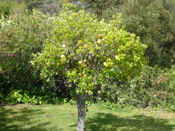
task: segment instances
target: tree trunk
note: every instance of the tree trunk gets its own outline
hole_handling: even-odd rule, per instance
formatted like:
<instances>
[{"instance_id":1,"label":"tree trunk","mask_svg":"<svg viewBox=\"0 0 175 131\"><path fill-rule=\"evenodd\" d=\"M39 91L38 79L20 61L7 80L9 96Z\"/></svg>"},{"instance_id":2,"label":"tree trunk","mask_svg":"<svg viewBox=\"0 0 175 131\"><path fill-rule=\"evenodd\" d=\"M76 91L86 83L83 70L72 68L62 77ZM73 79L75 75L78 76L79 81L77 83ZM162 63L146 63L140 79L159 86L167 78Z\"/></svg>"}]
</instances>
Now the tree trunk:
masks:
<instances>
[{"instance_id":1,"label":"tree trunk","mask_svg":"<svg viewBox=\"0 0 175 131\"><path fill-rule=\"evenodd\" d=\"M86 114L85 109L85 105L86 97L85 97L78 95L77 94L77 98L75 99L77 99L77 103L78 115L77 130L78 131L84 131L84 127L85 115Z\"/></svg>"}]
</instances>

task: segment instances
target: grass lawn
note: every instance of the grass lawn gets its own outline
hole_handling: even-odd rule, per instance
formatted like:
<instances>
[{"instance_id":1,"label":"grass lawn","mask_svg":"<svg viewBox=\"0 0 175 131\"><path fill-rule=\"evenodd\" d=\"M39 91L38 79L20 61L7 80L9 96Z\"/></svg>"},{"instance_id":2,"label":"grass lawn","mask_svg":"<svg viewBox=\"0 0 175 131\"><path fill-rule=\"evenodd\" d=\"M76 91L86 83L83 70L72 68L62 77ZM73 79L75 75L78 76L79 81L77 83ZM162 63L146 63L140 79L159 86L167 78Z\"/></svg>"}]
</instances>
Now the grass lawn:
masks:
<instances>
[{"instance_id":1,"label":"grass lawn","mask_svg":"<svg viewBox=\"0 0 175 131\"><path fill-rule=\"evenodd\" d=\"M63 104L65 105L22 105L8 106L0 107L0 131L75 131L76 129L77 114L76 105ZM136 109L131 110L127 109L123 109L119 108L114 111L107 109L102 108L96 105L91 105L88 109L85 125L86 127L85 131L175 131L175 113L171 113L159 111Z\"/></svg>"}]
</instances>

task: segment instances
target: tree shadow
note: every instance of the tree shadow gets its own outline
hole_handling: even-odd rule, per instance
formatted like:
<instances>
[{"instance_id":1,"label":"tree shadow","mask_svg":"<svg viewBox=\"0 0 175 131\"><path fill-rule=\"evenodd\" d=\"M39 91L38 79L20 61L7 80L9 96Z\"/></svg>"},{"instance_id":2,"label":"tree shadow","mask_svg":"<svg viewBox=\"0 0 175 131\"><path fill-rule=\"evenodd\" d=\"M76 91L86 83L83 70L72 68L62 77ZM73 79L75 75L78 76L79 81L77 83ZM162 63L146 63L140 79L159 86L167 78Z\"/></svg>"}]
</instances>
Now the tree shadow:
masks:
<instances>
[{"instance_id":1,"label":"tree shadow","mask_svg":"<svg viewBox=\"0 0 175 131\"><path fill-rule=\"evenodd\" d=\"M173 131L173 130L175 131L175 125L169 125L167 119L155 118L148 116L141 115L137 115L130 117L119 117L116 115L109 113L98 113L92 118L88 118L86 121L86 126L85 124L86 130L87 131Z\"/></svg>"},{"instance_id":2,"label":"tree shadow","mask_svg":"<svg viewBox=\"0 0 175 131\"><path fill-rule=\"evenodd\" d=\"M0 131L47 131L45 127L46 126L51 123L47 122L39 123L40 124L36 125L36 121L32 121L31 118L32 117L30 116L35 117L44 113L42 110L37 109L21 108L20 109L16 111L11 109L3 108L5 107L0 107ZM23 126L25 122L25 125L33 125L27 128L19 127L19 123L24 123L22 124Z\"/></svg>"}]
</instances>

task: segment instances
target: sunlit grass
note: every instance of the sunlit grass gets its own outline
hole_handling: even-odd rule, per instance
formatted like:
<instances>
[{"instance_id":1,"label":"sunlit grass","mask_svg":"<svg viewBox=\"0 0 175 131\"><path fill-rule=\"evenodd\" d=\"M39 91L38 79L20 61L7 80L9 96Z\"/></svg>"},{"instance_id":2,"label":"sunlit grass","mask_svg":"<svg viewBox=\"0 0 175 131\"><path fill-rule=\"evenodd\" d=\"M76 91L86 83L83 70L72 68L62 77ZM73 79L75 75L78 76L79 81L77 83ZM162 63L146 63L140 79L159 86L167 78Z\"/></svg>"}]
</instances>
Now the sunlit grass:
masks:
<instances>
[{"instance_id":1,"label":"sunlit grass","mask_svg":"<svg viewBox=\"0 0 175 131\"><path fill-rule=\"evenodd\" d=\"M22 105L8 106L0 107L0 131L76 131L77 112L76 105L63 104L65 105ZM170 113L161 111L157 111L149 110L149 111L141 109L125 109L119 108L113 111L108 109L105 109L101 107L96 105L91 105L93 106L89 106L86 119L86 131L175 131L175 113Z\"/></svg>"}]
</instances>

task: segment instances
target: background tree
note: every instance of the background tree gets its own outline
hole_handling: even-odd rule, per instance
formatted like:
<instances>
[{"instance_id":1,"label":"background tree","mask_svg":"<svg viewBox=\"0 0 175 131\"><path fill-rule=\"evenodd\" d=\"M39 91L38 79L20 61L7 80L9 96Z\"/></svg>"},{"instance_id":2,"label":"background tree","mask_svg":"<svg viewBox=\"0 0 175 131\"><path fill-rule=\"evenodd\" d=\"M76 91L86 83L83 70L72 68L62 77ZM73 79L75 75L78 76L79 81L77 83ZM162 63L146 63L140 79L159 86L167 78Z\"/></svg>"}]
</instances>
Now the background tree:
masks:
<instances>
[{"instance_id":1,"label":"background tree","mask_svg":"<svg viewBox=\"0 0 175 131\"><path fill-rule=\"evenodd\" d=\"M175 48L174 46L175 40L173 36L174 36L175 32L174 19L171 18L175 18L169 9L168 11L164 5L163 1L151 1L143 0L141 1L136 1L133 3L132 1L128 1L124 6L126 8L122 8L123 19L123 23L126 27L126 30L130 32L134 33L138 36L140 36L142 42L146 44L147 44L148 47L146 51L146 56L148 60L150 65L152 66L157 64L162 67L170 67L174 62L175 58L173 53Z\"/></svg>"},{"instance_id":2,"label":"background tree","mask_svg":"<svg viewBox=\"0 0 175 131\"><path fill-rule=\"evenodd\" d=\"M49 82L53 82L55 78L54 75L63 75L69 87L73 88L75 92L73 94L77 101L78 115L77 131L84 131L85 107L85 102L93 93L93 91L101 85L105 83L106 79L115 78L122 80L126 80L138 73L139 70L145 62L143 57L146 46L140 43L138 38L133 34L127 32L121 28L120 23L120 18L112 20L108 23L106 23L103 21L98 21L96 17L90 15L81 10L77 12L72 11L66 6L63 10L55 20L55 27L51 38L47 40L47 43L43 51L37 55L32 63L41 71L41 78L45 79Z\"/></svg>"},{"instance_id":3,"label":"background tree","mask_svg":"<svg viewBox=\"0 0 175 131\"><path fill-rule=\"evenodd\" d=\"M123 0L81 0L83 1L87 4L86 8L91 10L93 12L99 16L102 16L103 15L103 11L104 13L107 9L116 8L116 7L124 2Z\"/></svg>"}]
</instances>

